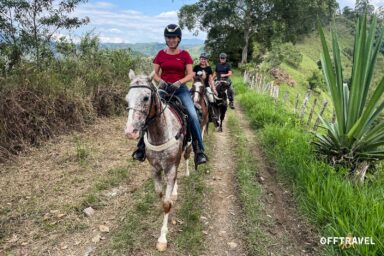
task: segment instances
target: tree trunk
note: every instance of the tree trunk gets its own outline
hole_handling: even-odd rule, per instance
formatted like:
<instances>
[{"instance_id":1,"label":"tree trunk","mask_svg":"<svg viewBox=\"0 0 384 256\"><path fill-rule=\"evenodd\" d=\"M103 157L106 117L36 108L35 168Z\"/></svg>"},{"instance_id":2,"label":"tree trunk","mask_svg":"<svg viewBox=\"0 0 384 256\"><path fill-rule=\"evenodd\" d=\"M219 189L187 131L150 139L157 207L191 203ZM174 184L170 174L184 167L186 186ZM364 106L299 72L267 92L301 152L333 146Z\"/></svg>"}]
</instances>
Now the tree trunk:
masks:
<instances>
[{"instance_id":1,"label":"tree trunk","mask_svg":"<svg viewBox=\"0 0 384 256\"><path fill-rule=\"evenodd\" d=\"M243 64L247 63L248 49L249 46L250 32L248 28L246 28L244 32L244 40L245 42L244 46L242 50L242 55L241 64Z\"/></svg>"},{"instance_id":2,"label":"tree trunk","mask_svg":"<svg viewBox=\"0 0 384 256\"><path fill-rule=\"evenodd\" d=\"M369 166L369 163L365 161L361 163L356 167L356 168L354 172L354 178L357 182L362 184L363 183L365 178L366 172Z\"/></svg>"}]
</instances>

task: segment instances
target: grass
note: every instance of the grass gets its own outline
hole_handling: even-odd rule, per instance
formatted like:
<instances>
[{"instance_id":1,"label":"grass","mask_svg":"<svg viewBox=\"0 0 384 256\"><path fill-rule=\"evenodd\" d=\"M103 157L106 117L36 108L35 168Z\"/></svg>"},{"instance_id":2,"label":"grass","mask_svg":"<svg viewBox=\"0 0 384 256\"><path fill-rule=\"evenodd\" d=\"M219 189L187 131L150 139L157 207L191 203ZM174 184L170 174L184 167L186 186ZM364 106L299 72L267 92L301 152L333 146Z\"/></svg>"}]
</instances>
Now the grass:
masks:
<instances>
[{"instance_id":1,"label":"grass","mask_svg":"<svg viewBox=\"0 0 384 256\"><path fill-rule=\"evenodd\" d=\"M233 140L236 156L236 170L235 174L239 192L240 199L245 216L245 223L241 228L245 229L246 239L246 245L249 255L267 255L267 246L268 242L260 230L260 223L264 221L260 215L260 210L262 206L261 199L261 193L260 188L256 181L257 168L257 163L249 148L246 137L240 126L238 121L231 110L228 115L228 124L232 135L235 140Z\"/></svg>"},{"instance_id":2,"label":"grass","mask_svg":"<svg viewBox=\"0 0 384 256\"><path fill-rule=\"evenodd\" d=\"M74 208L77 212L82 213L83 209L89 207L97 208L103 206L103 196L101 192L114 187L125 181L126 183L129 176L129 172L130 166L124 166L126 167L115 168L108 171L107 176L104 177L93 186L87 194L85 194L84 198L78 205L69 207L70 208Z\"/></svg>"},{"instance_id":3,"label":"grass","mask_svg":"<svg viewBox=\"0 0 384 256\"><path fill-rule=\"evenodd\" d=\"M321 235L326 237L341 236L345 237L349 234L358 237L372 237L375 245L357 245L353 248L343 249L337 245L327 245L323 247L326 255L384 255L384 249L383 237L384 233L384 206L383 202L384 194L384 176L382 172L377 175L375 181L367 183L361 186L352 183L344 177L343 172L337 173L332 167L317 159L311 142L312 137L289 113L271 103L269 109L265 107L266 102L270 101L267 96L257 95L238 81L234 83L237 94L237 99L246 111L247 115L251 121L258 134L263 149L275 164L279 175L289 182L293 188L301 210L307 216L310 221L316 225Z\"/></svg>"}]
</instances>

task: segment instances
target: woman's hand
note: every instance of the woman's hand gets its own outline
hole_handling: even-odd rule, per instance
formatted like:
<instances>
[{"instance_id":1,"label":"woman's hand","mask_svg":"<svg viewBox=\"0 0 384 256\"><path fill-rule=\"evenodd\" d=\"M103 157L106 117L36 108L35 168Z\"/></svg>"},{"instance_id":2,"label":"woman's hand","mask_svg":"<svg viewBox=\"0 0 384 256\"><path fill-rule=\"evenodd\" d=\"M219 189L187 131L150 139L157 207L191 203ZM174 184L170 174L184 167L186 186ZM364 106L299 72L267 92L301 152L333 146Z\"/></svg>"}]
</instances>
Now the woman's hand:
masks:
<instances>
[{"instance_id":1,"label":"woman's hand","mask_svg":"<svg viewBox=\"0 0 384 256\"><path fill-rule=\"evenodd\" d=\"M179 88L181 84L180 80L179 80L171 84L170 83L170 87L174 90L177 90Z\"/></svg>"}]
</instances>

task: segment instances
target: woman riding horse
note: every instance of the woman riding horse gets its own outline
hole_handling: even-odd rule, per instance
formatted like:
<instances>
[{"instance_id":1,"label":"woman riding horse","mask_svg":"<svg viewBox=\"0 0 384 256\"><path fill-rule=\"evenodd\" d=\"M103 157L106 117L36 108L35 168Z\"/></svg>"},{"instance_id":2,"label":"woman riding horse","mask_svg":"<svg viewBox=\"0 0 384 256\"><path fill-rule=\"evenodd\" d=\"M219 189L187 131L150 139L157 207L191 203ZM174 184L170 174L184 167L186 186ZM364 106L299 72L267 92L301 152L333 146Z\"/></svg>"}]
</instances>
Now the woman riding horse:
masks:
<instances>
[{"instance_id":1,"label":"woman riding horse","mask_svg":"<svg viewBox=\"0 0 384 256\"><path fill-rule=\"evenodd\" d=\"M185 84L193 79L193 72L192 68L193 60L187 51L183 50L178 47L182 37L182 32L179 26L175 24L170 24L165 28L164 33L165 40L168 47L164 50L160 50L153 61L154 73L155 73L153 79L158 82L159 88L163 89L172 95L176 96L180 99L188 114L188 123L193 139L193 147L195 155L195 164L197 165L202 164L207 162L207 158L204 152L204 147L198 117L188 89ZM134 160L145 161L145 145L143 136L139 141L137 150L133 154Z\"/></svg>"},{"instance_id":2,"label":"woman riding horse","mask_svg":"<svg viewBox=\"0 0 384 256\"><path fill-rule=\"evenodd\" d=\"M198 65L194 66L193 70L195 77L198 72L202 72L204 71L206 76L205 77L204 83L208 94L212 94L212 93L217 96L218 95L216 89L214 85L213 77L213 73L211 68L208 64L208 56L204 52L200 54L199 61L200 61ZM218 117L217 117L215 112L216 112L212 103L214 102L209 102L208 105L210 119L217 127L218 121ZM212 97L213 99L213 94Z\"/></svg>"}]
</instances>

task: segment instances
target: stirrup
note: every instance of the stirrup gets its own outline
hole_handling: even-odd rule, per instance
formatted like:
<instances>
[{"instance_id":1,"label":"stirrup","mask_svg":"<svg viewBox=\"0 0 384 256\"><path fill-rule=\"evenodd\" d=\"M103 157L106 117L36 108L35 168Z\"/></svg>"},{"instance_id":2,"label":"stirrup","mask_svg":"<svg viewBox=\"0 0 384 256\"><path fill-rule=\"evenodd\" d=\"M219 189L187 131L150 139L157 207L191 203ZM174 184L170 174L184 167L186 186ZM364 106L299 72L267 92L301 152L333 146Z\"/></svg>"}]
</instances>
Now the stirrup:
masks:
<instances>
[{"instance_id":1,"label":"stirrup","mask_svg":"<svg viewBox=\"0 0 384 256\"><path fill-rule=\"evenodd\" d=\"M146 156L145 149L138 149L140 148L136 149L132 154L132 157L133 159L138 161L143 162L146 160Z\"/></svg>"}]
</instances>

